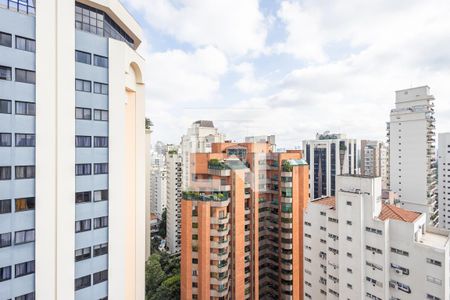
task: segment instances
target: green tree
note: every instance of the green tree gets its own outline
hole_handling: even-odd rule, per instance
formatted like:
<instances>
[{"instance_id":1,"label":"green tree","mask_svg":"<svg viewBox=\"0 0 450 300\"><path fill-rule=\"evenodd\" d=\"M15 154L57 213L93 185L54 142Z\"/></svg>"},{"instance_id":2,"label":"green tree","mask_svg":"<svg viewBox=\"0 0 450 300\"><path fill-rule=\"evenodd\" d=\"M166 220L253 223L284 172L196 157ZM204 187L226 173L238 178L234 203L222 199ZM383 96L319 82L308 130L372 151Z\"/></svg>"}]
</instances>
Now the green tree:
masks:
<instances>
[{"instance_id":1,"label":"green tree","mask_svg":"<svg viewBox=\"0 0 450 300\"><path fill-rule=\"evenodd\" d=\"M162 213L161 220L160 225L159 223L159 228L158 235L163 239L167 238L166 237L166 231L167 217L167 213L165 208Z\"/></svg>"},{"instance_id":2,"label":"green tree","mask_svg":"<svg viewBox=\"0 0 450 300\"><path fill-rule=\"evenodd\" d=\"M166 278L168 279L164 280L155 293L151 296L150 300L161 300L174 299L172 300L180 299L180 274L179 274Z\"/></svg>"},{"instance_id":3,"label":"green tree","mask_svg":"<svg viewBox=\"0 0 450 300\"><path fill-rule=\"evenodd\" d=\"M146 291L147 295L155 293L158 288L160 285L164 280L166 276L160 265L160 256L157 254L152 254L146 264Z\"/></svg>"}]
</instances>

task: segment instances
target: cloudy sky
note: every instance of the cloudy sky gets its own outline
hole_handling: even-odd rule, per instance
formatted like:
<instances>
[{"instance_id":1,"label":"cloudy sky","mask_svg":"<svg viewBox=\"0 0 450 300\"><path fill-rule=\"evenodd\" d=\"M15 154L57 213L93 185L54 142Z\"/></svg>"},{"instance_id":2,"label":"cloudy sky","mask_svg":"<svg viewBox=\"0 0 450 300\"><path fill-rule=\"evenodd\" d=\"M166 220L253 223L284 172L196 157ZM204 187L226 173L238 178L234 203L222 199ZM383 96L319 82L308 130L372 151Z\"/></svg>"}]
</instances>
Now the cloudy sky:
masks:
<instances>
[{"instance_id":1,"label":"cloudy sky","mask_svg":"<svg viewBox=\"0 0 450 300\"><path fill-rule=\"evenodd\" d=\"M155 124L153 141L161 140L167 143L178 143L181 136L193 121L200 119L210 119L231 139L239 140L248 135L261 135L276 134L279 147L294 147L301 144L301 140L313 138L316 132L329 131L346 133L348 137L385 139L385 125L394 102L394 91L415 86L429 85L436 99L437 132L450 131L450 0L333 0L122 0L144 28L146 40L140 51L146 57L147 101L147 114Z\"/></svg>"}]
</instances>

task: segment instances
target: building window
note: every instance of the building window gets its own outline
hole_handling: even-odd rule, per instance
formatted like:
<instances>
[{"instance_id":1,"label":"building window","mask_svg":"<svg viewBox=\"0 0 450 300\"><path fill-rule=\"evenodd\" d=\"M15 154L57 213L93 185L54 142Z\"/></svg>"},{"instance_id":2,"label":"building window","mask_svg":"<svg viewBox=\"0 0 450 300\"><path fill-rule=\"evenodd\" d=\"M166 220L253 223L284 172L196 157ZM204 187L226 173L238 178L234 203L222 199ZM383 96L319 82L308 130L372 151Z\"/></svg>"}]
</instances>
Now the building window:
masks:
<instances>
[{"instance_id":1,"label":"building window","mask_svg":"<svg viewBox=\"0 0 450 300\"><path fill-rule=\"evenodd\" d=\"M36 79L35 72L33 71L22 69L15 68L15 81L18 82L33 84L35 84Z\"/></svg>"},{"instance_id":2,"label":"building window","mask_svg":"<svg viewBox=\"0 0 450 300\"><path fill-rule=\"evenodd\" d=\"M109 111L105 110L94 109L94 120L103 121L108 121L108 112Z\"/></svg>"},{"instance_id":3,"label":"building window","mask_svg":"<svg viewBox=\"0 0 450 300\"><path fill-rule=\"evenodd\" d=\"M427 263L435 265L441 267L442 265L442 263L440 261L429 258L427 258L426 261Z\"/></svg>"},{"instance_id":4,"label":"building window","mask_svg":"<svg viewBox=\"0 0 450 300\"><path fill-rule=\"evenodd\" d=\"M4 233L0 234L0 248L8 247L11 246L12 242L12 233L8 232L9 233Z\"/></svg>"},{"instance_id":5,"label":"building window","mask_svg":"<svg viewBox=\"0 0 450 300\"><path fill-rule=\"evenodd\" d=\"M104 216L102 217L94 218L94 229L98 229L108 227L108 216Z\"/></svg>"},{"instance_id":6,"label":"building window","mask_svg":"<svg viewBox=\"0 0 450 300\"><path fill-rule=\"evenodd\" d=\"M15 212L19 212L23 211L34 210L35 208L35 197L28 197L26 198L16 198L15 201Z\"/></svg>"},{"instance_id":7,"label":"building window","mask_svg":"<svg viewBox=\"0 0 450 300\"><path fill-rule=\"evenodd\" d=\"M91 54L86 52L76 50L75 53L75 61L78 62L91 65Z\"/></svg>"},{"instance_id":8,"label":"building window","mask_svg":"<svg viewBox=\"0 0 450 300\"><path fill-rule=\"evenodd\" d=\"M89 120L93 119L92 118L91 114L91 110L90 108L86 108L76 107L75 114L76 119Z\"/></svg>"},{"instance_id":9,"label":"building window","mask_svg":"<svg viewBox=\"0 0 450 300\"><path fill-rule=\"evenodd\" d=\"M91 92L91 81L84 80L80 79L76 79L76 86L75 84L76 91L87 92Z\"/></svg>"},{"instance_id":10,"label":"building window","mask_svg":"<svg viewBox=\"0 0 450 300\"><path fill-rule=\"evenodd\" d=\"M76 164L75 169L75 175L78 176L91 175L91 164Z\"/></svg>"},{"instance_id":11,"label":"building window","mask_svg":"<svg viewBox=\"0 0 450 300\"><path fill-rule=\"evenodd\" d=\"M75 203L79 204L80 203L86 203L91 202L91 191L85 191L83 192L76 192L75 195Z\"/></svg>"},{"instance_id":12,"label":"building window","mask_svg":"<svg viewBox=\"0 0 450 300\"><path fill-rule=\"evenodd\" d=\"M108 137L96 136L94 138L94 147L99 148L104 148L108 147Z\"/></svg>"},{"instance_id":13,"label":"building window","mask_svg":"<svg viewBox=\"0 0 450 300\"><path fill-rule=\"evenodd\" d=\"M108 68L108 59L109 58L98 55L94 55L94 65L97 66L105 68Z\"/></svg>"},{"instance_id":14,"label":"building window","mask_svg":"<svg viewBox=\"0 0 450 300\"><path fill-rule=\"evenodd\" d=\"M93 256L95 257L107 254L108 252L108 243L102 243L104 244L94 245L93 248Z\"/></svg>"},{"instance_id":15,"label":"building window","mask_svg":"<svg viewBox=\"0 0 450 300\"><path fill-rule=\"evenodd\" d=\"M12 79L12 71L11 67L4 66L0 66L0 80L6 80L11 81Z\"/></svg>"},{"instance_id":16,"label":"building window","mask_svg":"<svg viewBox=\"0 0 450 300\"><path fill-rule=\"evenodd\" d=\"M97 272L93 274L93 283L94 285L108 280L108 270L102 270L104 271Z\"/></svg>"},{"instance_id":17,"label":"building window","mask_svg":"<svg viewBox=\"0 0 450 300\"><path fill-rule=\"evenodd\" d=\"M91 247L88 247L84 248L75 250L75 262L81 261L83 260L90 259L91 257Z\"/></svg>"},{"instance_id":18,"label":"building window","mask_svg":"<svg viewBox=\"0 0 450 300\"><path fill-rule=\"evenodd\" d=\"M15 234L15 238L14 243L15 245L19 245L28 243L36 241L35 240L35 231L34 229L30 229L28 230L16 231Z\"/></svg>"},{"instance_id":19,"label":"building window","mask_svg":"<svg viewBox=\"0 0 450 300\"><path fill-rule=\"evenodd\" d=\"M108 84L98 83L99 82L94 82L94 93L97 94L108 95Z\"/></svg>"},{"instance_id":20,"label":"building window","mask_svg":"<svg viewBox=\"0 0 450 300\"><path fill-rule=\"evenodd\" d=\"M11 266L8 266L0 268L0 282L7 281L5 280L10 280L12 275L11 273L12 269Z\"/></svg>"},{"instance_id":21,"label":"building window","mask_svg":"<svg viewBox=\"0 0 450 300\"><path fill-rule=\"evenodd\" d=\"M0 180L11 180L11 167L9 166L1 166L0 169Z\"/></svg>"},{"instance_id":22,"label":"building window","mask_svg":"<svg viewBox=\"0 0 450 300\"><path fill-rule=\"evenodd\" d=\"M12 35L4 32L0 32L0 46L11 47L12 47Z\"/></svg>"},{"instance_id":23,"label":"building window","mask_svg":"<svg viewBox=\"0 0 450 300\"><path fill-rule=\"evenodd\" d=\"M35 300L35 293L33 292L19 296L15 297L15 300Z\"/></svg>"},{"instance_id":24,"label":"building window","mask_svg":"<svg viewBox=\"0 0 450 300\"><path fill-rule=\"evenodd\" d=\"M0 99L0 113L7 114L11 114L11 101L9 100Z\"/></svg>"},{"instance_id":25,"label":"building window","mask_svg":"<svg viewBox=\"0 0 450 300\"><path fill-rule=\"evenodd\" d=\"M10 147L12 142L11 133L0 133L0 147Z\"/></svg>"},{"instance_id":26,"label":"building window","mask_svg":"<svg viewBox=\"0 0 450 300\"><path fill-rule=\"evenodd\" d=\"M108 163L94 163L94 174L108 174Z\"/></svg>"},{"instance_id":27,"label":"building window","mask_svg":"<svg viewBox=\"0 0 450 300\"><path fill-rule=\"evenodd\" d=\"M15 113L18 115L29 115L34 116L36 112L36 110L35 103L29 102L16 101L15 104Z\"/></svg>"},{"instance_id":28,"label":"building window","mask_svg":"<svg viewBox=\"0 0 450 300\"><path fill-rule=\"evenodd\" d=\"M409 253L406 251L401 250L396 248L391 247L391 252L401 255L405 256L409 256Z\"/></svg>"},{"instance_id":29,"label":"building window","mask_svg":"<svg viewBox=\"0 0 450 300\"><path fill-rule=\"evenodd\" d=\"M75 279L75 291L91 286L91 276L89 275L88 275L78 278Z\"/></svg>"},{"instance_id":30,"label":"building window","mask_svg":"<svg viewBox=\"0 0 450 300\"><path fill-rule=\"evenodd\" d=\"M0 214L11 213L11 201L10 199L6 199L4 200L0 200Z\"/></svg>"},{"instance_id":31,"label":"building window","mask_svg":"<svg viewBox=\"0 0 450 300\"><path fill-rule=\"evenodd\" d=\"M18 36L16 36L16 49L32 52L36 52L36 45L35 40Z\"/></svg>"},{"instance_id":32,"label":"building window","mask_svg":"<svg viewBox=\"0 0 450 300\"><path fill-rule=\"evenodd\" d=\"M34 178L35 176L35 166L16 166L15 169L15 179L27 179Z\"/></svg>"},{"instance_id":33,"label":"building window","mask_svg":"<svg viewBox=\"0 0 450 300\"><path fill-rule=\"evenodd\" d=\"M108 191L107 189L105 190L100 190L94 191L94 202L103 201L108 200Z\"/></svg>"},{"instance_id":34,"label":"building window","mask_svg":"<svg viewBox=\"0 0 450 300\"><path fill-rule=\"evenodd\" d=\"M91 221L90 219L86 219L84 220L76 221L75 224L75 232L77 233L81 232L90 231L91 229Z\"/></svg>"},{"instance_id":35,"label":"building window","mask_svg":"<svg viewBox=\"0 0 450 300\"><path fill-rule=\"evenodd\" d=\"M430 300L442 300L438 297L434 296L430 294L427 294L426 297L427 300L429 299Z\"/></svg>"},{"instance_id":36,"label":"building window","mask_svg":"<svg viewBox=\"0 0 450 300\"><path fill-rule=\"evenodd\" d=\"M29 262L20 263L15 265L15 278L32 274L35 272L35 261L27 261Z\"/></svg>"},{"instance_id":37,"label":"building window","mask_svg":"<svg viewBox=\"0 0 450 300\"><path fill-rule=\"evenodd\" d=\"M28 134L20 133L16 133L15 136L15 146L18 147L35 147L35 134Z\"/></svg>"},{"instance_id":38,"label":"building window","mask_svg":"<svg viewBox=\"0 0 450 300\"><path fill-rule=\"evenodd\" d=\"M75 146L81 148L90 148L91 146L91 136L83 136L77 135L75 138Z\"/></svg>"}]
</instances>

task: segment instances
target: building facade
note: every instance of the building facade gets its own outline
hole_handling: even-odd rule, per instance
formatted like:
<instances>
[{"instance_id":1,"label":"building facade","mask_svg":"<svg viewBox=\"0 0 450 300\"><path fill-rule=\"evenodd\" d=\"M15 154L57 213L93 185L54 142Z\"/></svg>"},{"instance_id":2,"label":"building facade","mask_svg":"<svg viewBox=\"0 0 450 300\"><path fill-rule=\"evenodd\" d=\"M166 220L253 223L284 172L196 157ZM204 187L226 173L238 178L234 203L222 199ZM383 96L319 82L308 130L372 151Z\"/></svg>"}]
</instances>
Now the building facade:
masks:
<instances>
[{"instance_id":1,"label":"building facade","mask_svg":"<svg viewBox=\"0 0 450 300\"><path fill-rule=\"evenodd\" d=\"M311 201L308 205L304 218L304 271L305 299L449 299L449 231L435 228L427 228L425 214L406 210L391 204L383 203L381 195L381 178L342 175L337 178L337 197L327 197Z\"/></svg>"},{"instance_id":2,"label":"building facade","mask_svg":"<svg viewBox=\"0 0 450 300\"><path fill-rule=\"evenodd\" d=\"M396 96L395 108L391 110L388 126L389 160L389 189L397 194L403 208L426 213L430 224L436 226L439 221L437 195L436 194L437 187L435 139L434 97L430 93L430 88L427 86L397 91Z\"/></svg>"},{"instance_id":3,"label":"building facade","mask_svg":"<svg viewBox=\"0 0 450 300\"><path fill-rule=\"evenodd\" d=\"M211 152L212 143L224 142L224 135L218 132L218 129L214 127L213 121L204 120L200 120L193 123L191 127L188 129L187 134L182 136L181 143L181 149L183 168L183 172L182 187L184 191L189 188L191 180L190 173L191 175L191 166L193 162L191 160L191 154L198 153L207 153Z\"/></svg>"},{"instance_id":4,"label":"building facade","mask_svg":"<svg viewBox=\"0 0 450 300\"><path fill-rule=\"evenodd\" d=\"M165 155L152 152L152 161L150 177L150 208L151 212L157 215L158 219L162 220L161 219L163 211L166 209L167 197L167 171L166 166Z\"/></svg>"},{"instance_id":5,"label":"building facade","mask_svg":"<svg viewBox=\"0 0 450 300\"><path fill-rule=\"evenodd\" d=\"M326 131L325 133L316 135L316 139L303 141L303 148L306 160L310 166L310 200L326 196L334 196L336 192L336 176L343 174L359 174L360 143L355 139L348 139L342 134L332 134Z\"/></svg>"},{"instance_id":6,"label":"building facade","mask_svg":"<svg viewBox=\"0 0 450 300\"><path fill-rule=\"evenodd\" d=\"M300 299L303 293L302 276L302 236L301 227L304 209L308 199L308 167L300 151L289 151L285 153L275 153L270 150L272 146L268 143L227 143L212 143L212 153L197 153L192 168L193 176L192 189L183 193L182 205L181 250L181 299Z\"/></svg>"},{"instance_id":7,"label":"building facade","mask_svg":"<svg viewBox=\"0 0 450 300\"><path fill-rule=\"evenodd\" d=\"M103 1L92 0L74 1L18 1L0 1L0 127L2 148L0 146L0 242L0 299L140 299L144 297L145 164L141 163L145 158L143 59L135 52L143 38L141 28L117 0Z\"/></svg>"},{"instance_id":8,"label":"building facade","mask_svg":"<svg viewBox=\"0 0 450 300\"><path fill-rule=\"evenodd\" d=\"M360 174L364 176L382 177L382 183L383 189L387 189L387 149L386 145L382 142L378 141L366 140L361 140L361 151Z\"/></svg>"},{"instance_id":9,"label":"building facade","mask_svg":"<svg viewBox=\"0 0 450 300\"><path fill-rule=\"evenodd\" d=\"M167 179L167 191L166 214L167 218L166 223L166 246L171 254L180 252L181 236L181 204L182 192L181 188L182 182L182 159L179 147L173 146L169 146L165 159L166 163Z\"/></svg>"},{"instance_id":10,"label":"building facade","mask_svg":"<svg viewBox=\"0 0 450 300\"><path fill-rule=\"evenodd\" d=\"M450 229L450 133L440 133L438 137L438 192L439 214L439 227L443 228Z\"/></svg>"}]
</instances>

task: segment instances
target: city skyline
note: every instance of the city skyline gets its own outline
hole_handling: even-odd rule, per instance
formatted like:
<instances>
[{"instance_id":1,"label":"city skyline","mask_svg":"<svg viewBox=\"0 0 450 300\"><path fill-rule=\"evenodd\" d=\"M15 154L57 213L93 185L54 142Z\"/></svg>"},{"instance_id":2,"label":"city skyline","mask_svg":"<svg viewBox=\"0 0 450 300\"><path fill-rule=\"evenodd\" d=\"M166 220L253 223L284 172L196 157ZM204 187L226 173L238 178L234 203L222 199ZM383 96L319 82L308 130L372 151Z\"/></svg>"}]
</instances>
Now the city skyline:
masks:
<instances>
[{"instance_id":1,"label":"city skyline","mask_svg":"<svg viewBox=\"0 0 450 300\"><path fill-rule=\"evenodd\" d=\"M326 130L351 134L349 138L385 140L385 128L396 90L429 84L437 99L436 104L438 132L450 127L450 102L444 100L450 98L450 89L445 81L450 72L444 68L450 44L447 39L449 25L445 13L450 4L446 1L410 1L406 2L378 1L367 6L359 1L340 1L331 5L320 1L247 1L244 6L238 1L216 1L214 6L206 1L152 1L152 6L141 0L124 0L124 3L143 26L147 41L144 54L149 72L147 98L154 110L146 112L154 123L154 141L161 140L167 143L179 143L179 138L195 120L210 119L233 140L241 140L247 135L276 134L279 145L286 149L299 146L302 139L313 139L315 134Z\"/></svg>"}]
</instances>

